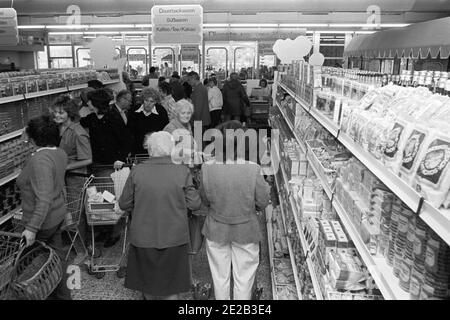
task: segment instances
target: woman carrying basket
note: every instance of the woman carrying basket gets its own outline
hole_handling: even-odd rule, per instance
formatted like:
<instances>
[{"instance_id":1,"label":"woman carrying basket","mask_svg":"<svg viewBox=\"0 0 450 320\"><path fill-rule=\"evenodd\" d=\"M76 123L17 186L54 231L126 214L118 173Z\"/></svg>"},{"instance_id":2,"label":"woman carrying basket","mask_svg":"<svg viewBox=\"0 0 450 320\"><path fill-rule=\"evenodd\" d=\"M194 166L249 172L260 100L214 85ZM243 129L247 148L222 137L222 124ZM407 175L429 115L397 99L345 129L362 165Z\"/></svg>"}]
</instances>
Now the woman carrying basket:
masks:
<instances>
[{"instance_id":1,"label":"woman carrying basket","mask_svg":"<svg viewBox=\"0 0 450 320\"><path fill-rule=\"evenodd\" d=\"M62 279L50 297L59 300L71 300L71 293L67 286L67 277L65 261L65 252L62 242L61 229L66 213L66 207L64 195L65 175L68 159L66 153L61 149L57 148L60 139L58 126L50 116L40 116L30 120L25 130L25 136L28 141L37 147L18 177L17 184L21 192L23 216L22 224L25 228L22 235L26 240L26 245L30 246L37 240L41 241L53 248L61 259L63 272Z\"/></svg>"}]
</instances>

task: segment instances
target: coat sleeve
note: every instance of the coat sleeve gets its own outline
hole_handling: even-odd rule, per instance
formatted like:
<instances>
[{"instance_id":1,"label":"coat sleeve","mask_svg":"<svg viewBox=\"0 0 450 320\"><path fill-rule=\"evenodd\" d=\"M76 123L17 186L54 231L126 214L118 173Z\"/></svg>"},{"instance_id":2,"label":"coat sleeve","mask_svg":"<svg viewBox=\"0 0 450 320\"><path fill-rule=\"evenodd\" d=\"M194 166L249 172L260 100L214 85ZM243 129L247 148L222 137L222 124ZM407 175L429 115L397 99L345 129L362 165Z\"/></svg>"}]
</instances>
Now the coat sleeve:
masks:
<instances>
[{"instance_id":1,"label":"coat sleeve","mask_svg":"<svg viewBox=\"0 0 450 320\"><path fill-rule=\"evenodd\" d=\"M250 105L250 101L249 100L246 92L243 86L240 86L241 89L240 90L241 99L243 100L245 105L248 106Z\"/></svg>"},{"instance_id":2,"label":"coat sleeve","mask_svg":"<svg viewBox=\"0 0 450 320\"><path fill-rule=\"evenodd\" d=\"M134 188L133 177L133 173L131 172L127 179L127 180L123 189L122 194L119 200L119 206L121 210L128 212L132 212L134 207Z\"/></svg>"},{"instance_id":3,"label":"coat sleeve","mask_svg":"<svg viewBox=\"0 0 450 320\"><path fill-rule=\"evenodd\" d=\"M264 177L261 172L260 168L257 173L256 179L255 196L255 201L256 207L258 210L262 210L268 206L270 198L270 187L268 183L264 180Z\"/></svg>"},{"instance_id":4,"label":"coat sleeve","mask_svg":"<svg viewBox=\"0 0 450 320\"><path fill-rule=\"evenodd\" d=\"M186 182L184 187L185 199L188 210L189 209L193 211L200 209L201 205L201 201L200 196L198 190L196 190L194 186L192 174L189 171L186 178Z\"/></svg>"},{"instance_id":5,"label":"coat sleeve","mask_svg":"<svg viewBox=\"0 0 450 320\"><path fill-rule=\"evenodd\" d=\"M111 117L110 120L112 129L114 134L115 140L117 142L116 155L116 159L113 161L119 160L125 162L128 156L132 150L133 143L133 139L129 129L123 122Z\"/></svg>"}]
</instances>

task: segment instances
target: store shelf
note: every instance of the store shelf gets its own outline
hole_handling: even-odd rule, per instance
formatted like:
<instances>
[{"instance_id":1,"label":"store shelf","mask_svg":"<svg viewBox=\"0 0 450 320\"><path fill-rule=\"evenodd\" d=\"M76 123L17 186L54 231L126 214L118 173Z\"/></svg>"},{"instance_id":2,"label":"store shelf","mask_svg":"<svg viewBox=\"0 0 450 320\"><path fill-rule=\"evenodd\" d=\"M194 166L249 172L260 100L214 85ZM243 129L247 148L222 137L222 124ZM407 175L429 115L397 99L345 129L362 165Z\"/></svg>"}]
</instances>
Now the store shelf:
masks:
<instances>
[{"instance_id":1,"label":"store shelf","mask_svg":"<svg viewBox=\"0 0 450 320\"><path fill-rule=\"evenodd\" d=\"M12 139L21 135L23 131L23 129L20 129L4 135L0 136L0 143L6 141L10 139Z\"/></svg>"},{"instance_id":2,"label":"store shelf","mask_svg":"<svg viewBox=\"0 0 450 320\"><path fill-rule=\"evenodd\" d=\"M292 197L292 195L288 195L290 204L294 218L295 224L296 222L297 231L302 247L303 251L306 256L306 260L311 279L313 284L314 290L317 300L323 300L323 298L320 287L314 267L309 254L310 253L306 239L304 236L302 226L299 220L299 217L297 205ZM283 178L286 190L290 190L287 180L287 176L282 165L280 165ZM280 190L277 175L274 175L276 184L277 184L277 189ZM283 198L279 197L280 203L282 203Z\"/></svg>"},{"instance_id":3,"label":"store shelf","mask_svg":"<svg viewBox=\"0 0 450 320\"><path fill-rule=\"evenodd\" d=\"M355 142L351 137L344 133L340 133L338 140L377 177L403 202L412 210L416 213L418 211L421 197L416 191L399 177L389 170L380 162Z\"/></svg>"},{"instance_id":4,"label":"store shelf","mask_svg":"<svg viewBox=\"0 0 450 320\"><path fill-rule=\"evenodd\" d=\"M404 203L413 211L419 213L422 219L448 244L450 244L450 210L441 210L434 207L426 201L424 201L421 209L422 196L414 189L393 172L389 170L379 161L358 144L347 134L337 130L338 126L317 111L311 109L291 90L284 84L279 83L280 86L293 97L306 110L334 136L343 145L382 182ZM293 128L286 116L277 103L277 105L286 121L292 130ZM301 141L297 137L294 131L294 135L302 147Z\"/></svg>"},{"instance_id":5,"label":"store shelf","mask_svg":"<svg viewBox=\"0 0 450 320\"><path fill-rule=\"evenodd\" d=\"M450 244L450 209L437 209L433 206L427 201L424 201L421 211L419 215L422 220L426 223L448 244Z\"/></svg>"},{"instance_id":6,"label":"store shelf","mask_svg":"<svg viewBox=\"0 0 450 320\"><path fill-rule=\"evenodd\" d=\"M19 101L25 99L23 98L29 99L50 95L64 93L71 91L78 90L80 90L87 87L87 82L86 84L82 84L70 86L67 89L67 87L52 89L44 91L40 91L31 93L28 93L24 95L19 95L8 97L0 98L0 104L2 104ZM109 80L102 83L105 85L114 84L119 82L119 80Z\"/></svg>"},{"instance_id":7,"label":"store shelf","mask_svg":"<svg viewBox=\"0 0 450 320\"><path fill-rule=\"evenodd\" d=\"M354 244L357 250L372 276L375 282L381 291L384 298L390 300L410 300L409 294L400 288L398 278L395 277L393 273L393 268L388 266L384 257L375 257L371 255L367 247L361 238L353 223L338 200L334 198L332 203L350 237Z\"/></svg>"},{"instance_id":8,"label":"store shelf","mask_svg":"<svg viewBox=\"0 0 450 320\"><path fill-rule=\"evenodd\" d=\"M286 240L288 245L289 255L291 260L291 264L293 269L294 278L297 291L298 299L302 301L302 296L300 288L300 283L298 277L298 272L295 260L295 256L292 247L289 237L287 235L286 217L284 211L283 204L283 200L280 196L280 186L278 182L277 176L275 173L274 178L275 176L275 182L277 189L278 197L280 204L280 208L283 222L284 230L284 235L286 236Z\"/></svg>"},{"instance_id":9,"label":"store shelf","mask_svg":"<svg viewBox=\"0 0 450 320\"><path fill-rule=\"evenodd\" d=\"M276 105L280 112L283 116L284 119L291 131L298 143L303 153L306 153L306 146L298 136L295 130L293 125L287 117L277 100Z\"/></svg>"},{"instance_id":10,"label":"store shelf","mask_svg":"<svg viewBox=\"0 0 450 320\"><path fill-rule=\"evenodd\" d=\"M15 179L19 176L20 172L20 170L16 170L11 174L1 179L0 180L0 186L1 186Z\"/></svg>"},{"instance_id":11,"label":"store shelf","mask_svg":"<svg viewBox=\"0 0 450 320\"><path fill-rule=\"evenodd\" d=\"M274 300L278 300L277 288L276 287L275 274L274 276L275 269L273 263L274 256L273 251L274 246L273 241L272 219L272 215L273 209L272 205L270 205L265 209L266 213L266 218L267 224L266 222L268 237L268 243L269 259L271 272L272 288L272 292L273 298Z\"/></svg>"},{"instance_id":12,"label":"store shelf","mask_svg":"<svg viewBox=\"0 0 450 320\"><path fill-rule=\"evenodd\" d=\"M316 176L321 182L323 188L325 192L330 200L332 199L333 191L332 193L331 187L327 180L325 176L324 169L321 165L320 162L315 154L307 144L307 158L308 162Z\"/></svg>"},{"instance_id":13,"label":"store shelf","mask_svg":"<svg viewBox=\"0 0 450 320\"><path fill-rule=\"evenodd\" d=\"M0 225L1 225L11 219L19 212L22 210L21 207L17 207L10 212L5 215L0 217Z\"/></svg>"}]
</instances>

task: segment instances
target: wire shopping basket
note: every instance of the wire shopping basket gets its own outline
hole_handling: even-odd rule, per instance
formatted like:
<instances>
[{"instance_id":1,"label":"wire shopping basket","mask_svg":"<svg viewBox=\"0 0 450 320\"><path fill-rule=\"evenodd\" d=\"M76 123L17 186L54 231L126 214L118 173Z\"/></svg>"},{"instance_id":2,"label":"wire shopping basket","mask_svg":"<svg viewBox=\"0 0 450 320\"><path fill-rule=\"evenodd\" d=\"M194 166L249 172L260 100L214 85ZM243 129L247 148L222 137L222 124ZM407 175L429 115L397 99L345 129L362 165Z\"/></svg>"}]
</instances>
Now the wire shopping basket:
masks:
<instances>
[{"instance_id":1,"label":"wire shopping basket","mask_svg":"<svg viewBox=\"0 0 450 320\"><path fill-rule=\"evenodd\" d=\"M8 235L5 231L3 234L0 234L0 300L6 300L11 298L10 285L11 280L13 275L14 268L14 264L21 245L20 242L20 237L15 237L12 233Z\"/></svg>"},{"instance_id":2,"label":"wire shopping basket","mask_svg":"<svg viewBox=\"0 0 450 320\"><path fill-rule=\"evenodd\" d=\"M67 211L63 225L63 229L72 229L77 227L80 221L82 208L82 199L84 194L83 191L73 187L66 186L64 194Z\"/></svg>"}]
</instances>

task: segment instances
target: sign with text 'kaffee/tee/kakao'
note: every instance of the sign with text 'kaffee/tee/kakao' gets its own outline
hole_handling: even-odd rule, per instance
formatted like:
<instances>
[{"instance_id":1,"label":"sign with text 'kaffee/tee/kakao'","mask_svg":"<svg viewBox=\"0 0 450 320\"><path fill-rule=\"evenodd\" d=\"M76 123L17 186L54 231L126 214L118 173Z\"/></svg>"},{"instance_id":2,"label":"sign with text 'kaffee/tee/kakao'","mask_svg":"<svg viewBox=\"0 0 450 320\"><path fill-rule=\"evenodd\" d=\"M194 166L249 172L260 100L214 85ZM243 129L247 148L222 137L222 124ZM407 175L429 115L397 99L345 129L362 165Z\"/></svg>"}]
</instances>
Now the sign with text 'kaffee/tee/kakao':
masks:
<instances>
[{"instance_id":1,"label":"sign with text 'kaffee/tee/kakao'","mask_svg":"<svg viewBox=\"0 0 450 320\"><path fill-rule=\"evenodd\" d=\"M12 8L0 8L0 46L13 46L17 45L19 40L18 36L17 19L17 12Z\"/></svg>"},{"instance_id":2,"label":"sign with text 'kaffee/tee/kakao'","mask_svg":"<svg viewBox=\"0 0 450 320\"><path fill-rule=\"evenodd\" d=\"M199 5L154 5L151 10L152 32L152 44L199 44L202 42L203 32L203 8Z\"/></svg>"}]
</instances>

